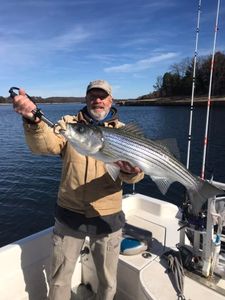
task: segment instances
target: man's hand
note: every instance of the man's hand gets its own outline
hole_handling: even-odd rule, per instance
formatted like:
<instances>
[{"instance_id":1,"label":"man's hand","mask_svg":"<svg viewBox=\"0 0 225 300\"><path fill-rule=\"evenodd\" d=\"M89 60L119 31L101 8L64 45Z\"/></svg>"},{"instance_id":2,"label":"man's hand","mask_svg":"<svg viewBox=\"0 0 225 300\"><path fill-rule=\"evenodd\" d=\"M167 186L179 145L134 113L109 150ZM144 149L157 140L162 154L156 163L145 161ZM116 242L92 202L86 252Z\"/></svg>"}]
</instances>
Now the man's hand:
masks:
<instances>
[{"instance_id":1,"label":"man's hand","mask_svg":"<svg viewBox=\"0 0 225 300\"><path fill-rule=\"evenodd\" d=\"M119 166L122 172L130 174L135 174L140 173L143 171L138 167L134 167L129 163L125 161L118 161L114 163L118 166Z\"/></svg>"},{"instance_id":2,"label":"man's hand","mask_svg":"<svg viewBox=\"0 0 225 300\"><path fill-rule=\"evenodd\" d=\"M37 118L38 119L34 119L34 114L33 116L32 110L34 110L36 109L36 105L26 96L25 90L21 89L19 91L19 95L15 96L13 99L13 106L15 111L20 114L25 118L32 120L31 121L37 122L41 121Z\"/></svg>"}]
</instances>

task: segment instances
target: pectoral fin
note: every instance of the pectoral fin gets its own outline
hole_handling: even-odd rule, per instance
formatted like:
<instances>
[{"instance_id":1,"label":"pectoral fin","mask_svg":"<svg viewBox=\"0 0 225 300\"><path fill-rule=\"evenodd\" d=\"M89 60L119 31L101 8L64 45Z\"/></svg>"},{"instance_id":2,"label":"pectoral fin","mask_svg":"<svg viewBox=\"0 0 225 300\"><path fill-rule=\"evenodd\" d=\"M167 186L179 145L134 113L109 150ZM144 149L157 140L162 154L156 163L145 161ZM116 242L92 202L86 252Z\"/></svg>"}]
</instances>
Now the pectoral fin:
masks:
<instances>
[{"instance_id":1,"label":"pectoral fin","mask_svg":"<svg viewBox=\"0 0 225 300\"><path fill-rule=\"evenodd\" d=\"M151 178L155 183L163 195L165 195L168 189L173 182L174 181L168 178L161 177L155 176L151 176Z\"/></svg>"},{"instance_id":2,"label":"pectoral fin","mask_svg":"<svg viewBox=\"0 0 225 300\"><path fill-rule=\"evenodd\" d=\"M117 166L114 164L110 163L106 163L106 165L105 163L106 169L109 174L114 181L116 181L117 177L118 178L120 171L120 170L119 166Z\"/></svg>"}]
</instances>

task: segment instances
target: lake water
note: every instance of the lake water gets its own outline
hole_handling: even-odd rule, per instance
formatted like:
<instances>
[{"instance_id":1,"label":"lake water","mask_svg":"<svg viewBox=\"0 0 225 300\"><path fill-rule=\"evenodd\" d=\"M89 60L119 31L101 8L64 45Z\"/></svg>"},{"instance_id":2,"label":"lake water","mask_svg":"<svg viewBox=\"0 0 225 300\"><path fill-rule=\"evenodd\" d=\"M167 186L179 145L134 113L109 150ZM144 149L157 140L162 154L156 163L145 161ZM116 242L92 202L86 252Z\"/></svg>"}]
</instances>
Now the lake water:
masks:
<instances>
[{"instance_id":1,"label":"lake water","mask_svg":"<svg viewBox=\"0 0 225 300\"><path fill-rule=\"evenodd\" d=\"M53 225L54 221L54 211L61 170L61 158L52 156L39 156L31 154L24 140L22 122L20 116L14 113L10 105L1 105L0 110L0 207L0 246L2 246ZM147 137L154 139L175 138L179 147L181 160L184 164L186 160L187 137L189 122L189 107L147 106L145 107L119 107L120 119L125 122L134 121L140 123ZM213 175L215 180L225 182L225 107L213 107L211 115L211 123L207 169L208 178ZM200 174L201 167L206 108L198 107L194 110L192 147L190 169L196 176ZM178 205L181 203L181 197L183 193L183 188L177 184L173 184L165 196L161 195L154 183L147 177L136 185L136 191L149 195L155 196ZM66 114L74 114L83 106L79 104L57 104L49 105L40 105L48 118L55 122L62 116ZM132 185L124 185L124 193L132 192Z\"/></svg>"}]
</instances>

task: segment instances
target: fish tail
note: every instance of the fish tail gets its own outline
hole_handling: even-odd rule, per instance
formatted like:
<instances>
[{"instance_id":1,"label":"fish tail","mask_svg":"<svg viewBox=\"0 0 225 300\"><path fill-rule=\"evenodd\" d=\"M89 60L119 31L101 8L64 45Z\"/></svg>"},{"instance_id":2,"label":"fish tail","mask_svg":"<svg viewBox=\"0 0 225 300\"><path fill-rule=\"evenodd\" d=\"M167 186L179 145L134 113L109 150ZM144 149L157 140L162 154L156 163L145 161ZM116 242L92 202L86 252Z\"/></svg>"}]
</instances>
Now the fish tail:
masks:
<instances>
[{"instance_id":1,"label":"fish tail","mask_svg":"<svg viewBox=\"0 0 225 300\"><path fill-rule=\"evenodd\" d=\"M224 193L224 192L222 189L218 188L212 184L207 181L200 181L200 183L197 190L190 192L189 194L192 205L192 213L197 216L201 210L204 204L206 204L206 203L208 199Z\"/></svg>"}]
</instances>

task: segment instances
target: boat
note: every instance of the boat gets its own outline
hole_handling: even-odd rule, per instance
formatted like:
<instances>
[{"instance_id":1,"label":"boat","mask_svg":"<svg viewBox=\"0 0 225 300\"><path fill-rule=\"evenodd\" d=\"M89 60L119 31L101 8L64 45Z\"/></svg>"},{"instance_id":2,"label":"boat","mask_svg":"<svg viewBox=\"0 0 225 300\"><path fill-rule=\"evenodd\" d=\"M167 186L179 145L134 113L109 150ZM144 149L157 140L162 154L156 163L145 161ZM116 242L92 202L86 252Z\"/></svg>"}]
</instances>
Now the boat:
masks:
<instances>
[{"instance_id":1,"label":"boat","mask_svg":"<svg viewBox=\"0 0 225 300\"><path fill-rule=\"evenodd\" d=\"M124 194L122 202L122 207L126 217L126 224L121 242L121 252L119 257L116 300L196 300L200 299L209 300L225 300L225 251L221 246L225 241L223 233L223 226L225 211L225 196L214 197L207 200L207 205L201 215L193 217L189 211L185 201L183 207L178 207L174 204L149 196L138 193ZM49 276L52 227L0 248L0 276L1 280L0 293L2 300L42 300L47 299L49 287ZM73 274L71 285L71 299L75 300L82 299L88 300L88 291L96 293L98 284L95 267L90 250L89 240L87 236L83 246ZM225 191L225 184L217 182L212 183ZM44 115L39 110L40 118ZM50 121L49 126L53 126Z\"/></svg>"},{"instance_id":2,"label":"boat","mask_svg":"<svg viewBox=\"0 0 225 300\"><path fill-rule=\"evenodd\" d=\"M222 300L225 296L225 253L221 252L220 257L216 250L220 249L221 243L215 245L215 234L212 230L212 217L208 211L207 228L195 229L183 224L179 208L174 204L138 193L123 196L123 206L129 231L124 233L124 239L131 237L143 243L147 247L131 247L131 253L121 253L119 258L118 271L118 283L116 300L148 300L152 299L163 300L188 299L195 300L199 299ZM52 227L0 248L0 275L1 281L0 294L2 300L40 300L47 299L51 245ZM91 287L95 293L98 285L95 268L90 251L88 237L83 247L72 278L72 289L73 299L83 299L78 297L79 286L83 285ZM184 274L179 278L183 283L181 288L175 284L174 272L170 271L168 260L168 256L177 252L178 248L182 250L189 265L183 266ZM186 235L187 229L194 233L194 242L190 243ZM218 260L216 268L212 269L215 256ZM209 206L211 201L216 201L216 199L209 199ZM180 298L182 293L184 298Z\"/></svg>"}]
</instances>

